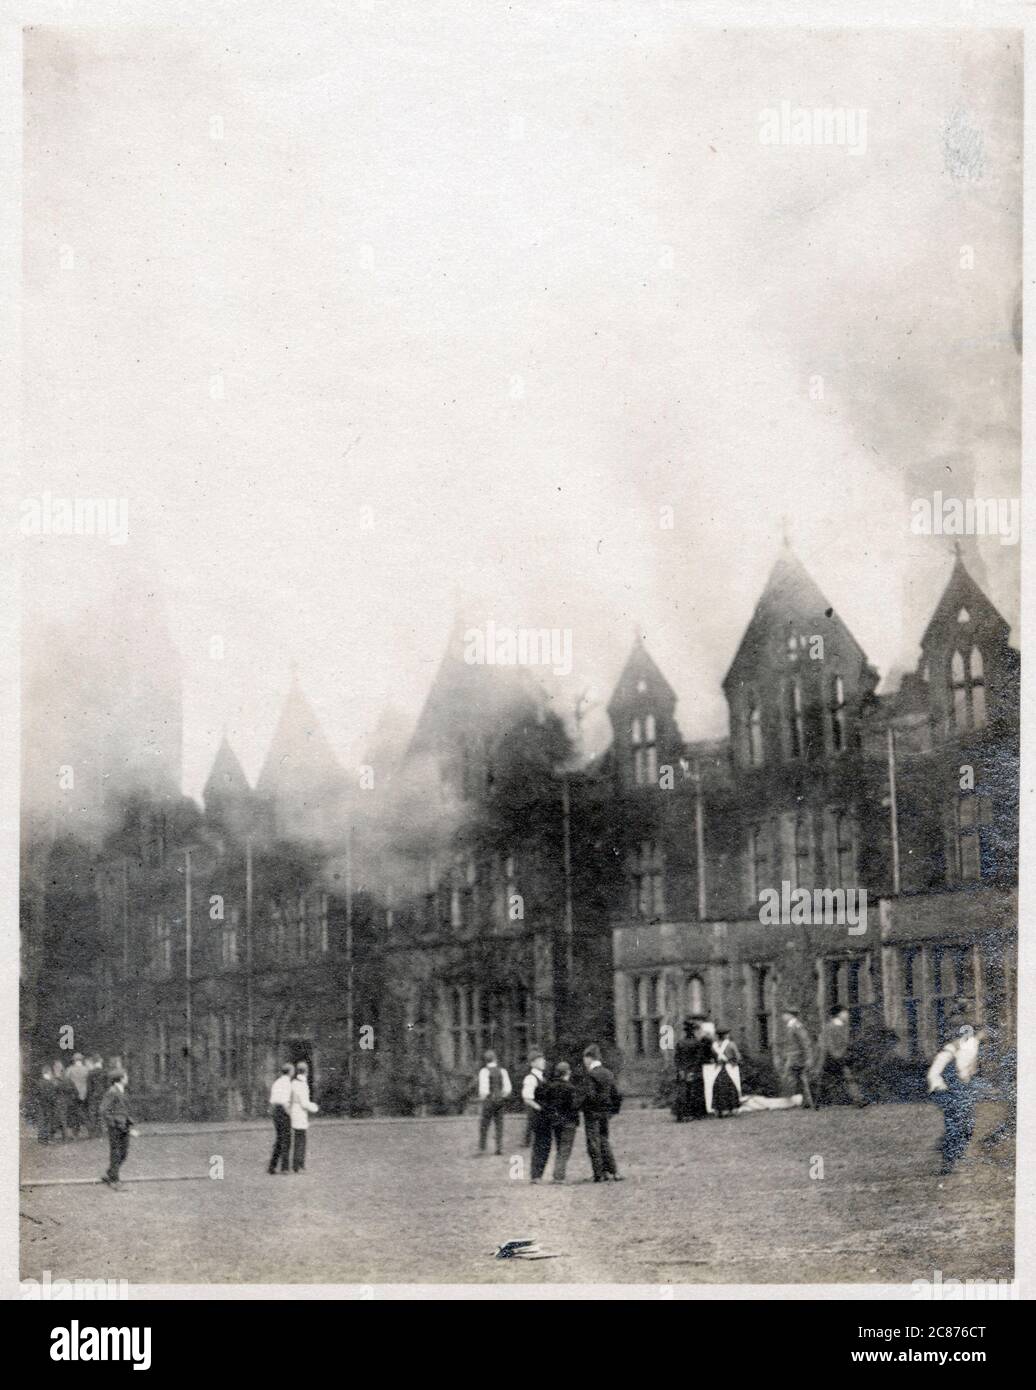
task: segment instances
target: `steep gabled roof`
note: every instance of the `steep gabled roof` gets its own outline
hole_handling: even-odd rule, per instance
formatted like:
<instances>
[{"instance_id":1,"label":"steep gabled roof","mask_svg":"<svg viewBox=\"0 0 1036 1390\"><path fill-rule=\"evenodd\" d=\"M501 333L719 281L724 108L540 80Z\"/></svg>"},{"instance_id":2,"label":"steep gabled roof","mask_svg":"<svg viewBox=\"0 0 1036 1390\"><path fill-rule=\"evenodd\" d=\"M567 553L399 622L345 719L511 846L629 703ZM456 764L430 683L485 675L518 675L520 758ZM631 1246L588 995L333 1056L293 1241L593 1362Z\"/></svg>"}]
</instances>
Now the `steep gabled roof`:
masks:
<instances>
[{"instance_id":1,"label":"steep gabled roof","mask_svg":"<svg viewBox=\"0 0 1036 1390\"><path fill-rule=\"evenodd\" d=\"M866 654L844 622L834 611L829 602L789 545L785 543L771 571L750 621L722 683L725 691L744 659L762 652L775 633L794 625L809 632L829 633L834 629L850 651L855 651L862 665L867 665Z\"/></svg>"},{"instance_id":2,"label":"steep gabled roof","mask_svg":"<svg viewBox=\"0 0 1036 1390\"><path fill-rule=\"evenodd\" d=\"M541 711L546 704L545 693L528 668L517 665L498 665L465 660L465 633L472 630L459 615L453 626L444 655L425 700L404 759L439 748L463 728L470 732L497 732L503 719L520 710Z\"/></svg>"},{"instance_id":3,"label":"steep gabled roof","mask_svg":"<svg viewBox=\"0 0 1036 1390\"><path fill-rule=\"evenodd\" d=\"M638 631L631 651L607 706L609 712L623 709L636 699L642 681L646 689L670 707L675 706L677 698L676 693L646 648L641 635Z\"/></svg>"},{"instance_id":4,"label":"steep gabled roof","mask_svg":"<svg viewBox=\"0 0 1036 1390\"><path fill-rule=\"evenodd\" d=\"M944 626L952 628L961 609L966 609L972 620L978 619L981 626L987 624L1001 627L1005 644L1010 630L1009 625L967 569L958 547L952 572L921 639L921 648L925 649L936 631Z\"/></svg>"},{"instance_id":5,"label":"steep gabled roof","mask_svg":"<svg viewBox=\"0 0 1036 1390\"><path fill-rule=\"evenodd\" d=\"M216 801L246 799L251 796L251 791L241 765L225 734L219 746L211 769L203 790L203 800L207 809Z\"/></svg>"},{"instance_id":6,"label":"steep gabled roof","mask_svg":"<svg viewBox=\"0 0 1036 1390\"><path fill-rule=\"evenodd\" d=\"M310 704L294 676L272 739L256 787L258 794L264 798L292 796L344 786L345 774Z\"/></svg>"}]
</instances>

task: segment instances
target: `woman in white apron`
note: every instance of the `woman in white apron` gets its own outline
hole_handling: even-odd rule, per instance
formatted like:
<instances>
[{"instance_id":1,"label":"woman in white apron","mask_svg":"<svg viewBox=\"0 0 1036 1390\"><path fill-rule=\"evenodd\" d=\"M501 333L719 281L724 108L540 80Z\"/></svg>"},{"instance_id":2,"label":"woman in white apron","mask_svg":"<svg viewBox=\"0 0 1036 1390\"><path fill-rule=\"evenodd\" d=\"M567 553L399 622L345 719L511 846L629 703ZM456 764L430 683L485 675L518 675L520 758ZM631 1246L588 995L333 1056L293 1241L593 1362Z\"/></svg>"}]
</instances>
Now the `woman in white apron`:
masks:
<instances>
[{"instance_id":1,"label":"woman in white apron","mask_svg":"<svg viewBox=\"0 0 1036 1390\"><path fill-rule=\"evenodd\" d=\"M711 1086L710 1107L719 1117L735 1113L741 1102L740 1054L727 1029L719 1030L713 1049L716 1060L716 1073Z\"/></svg>"}]
</instances>

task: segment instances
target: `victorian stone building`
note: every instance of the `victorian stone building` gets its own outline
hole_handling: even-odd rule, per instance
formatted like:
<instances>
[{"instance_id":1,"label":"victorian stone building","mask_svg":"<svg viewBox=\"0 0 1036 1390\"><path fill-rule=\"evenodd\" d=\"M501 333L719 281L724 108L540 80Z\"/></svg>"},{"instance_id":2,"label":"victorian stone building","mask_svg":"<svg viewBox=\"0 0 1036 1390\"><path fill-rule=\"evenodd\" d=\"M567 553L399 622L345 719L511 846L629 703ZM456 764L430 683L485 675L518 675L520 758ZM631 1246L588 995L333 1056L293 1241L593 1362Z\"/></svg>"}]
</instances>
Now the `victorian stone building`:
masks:
<instances>
[{"instance_id":1,"label":"victorian stone building","mask_svg":"<svg viewBox=\"0 0 1036 1390\"><path fill-rule=\"evenodd\" d=\"M611 705L614 741L607 769L642 839L628 850L629 895L613 914L615 1039L631 1089L653 1092L673 1033L688 1014L706 1014L729 1027L750 1055L780 1061L780 1009L792 1005L815 1030L831 1004L847 1005L854 1036L883 1035L903 1059L930 1055L938 1045L948 1011L964 1008L980 1021L1013 1029L1016 963L1019 705L1018 654L1009 644L1008 627L958 558L921 641L919 662L894 693L878 695L879 677L847 626L788 547L777 561L724 679L731 734L721 744L684 743L673 722L674 693L641 646L636 648ZM763 894L800 889L867 890L867 909L859 923L802 921L796 912L771 925L760 910Z\"/></svg>"},{"instance_id":2,"label":"victorian stone building","mask_svg":"<svg viewBox=\"0 0 1036 1390\"><path fill-rule=\"evenodd\" d=\"M261 1107L266 1083L281 1058L309 1060L324 1111L408 1113L462 1106L487 1046L520 1075L532 1047L572 1059L590 1039L604 1043L632 1095L656 1096L684 1018L703 1013L728 1026L756 1065L781 1060L780 1008L792 1003L814 1029L832 1002L848 1005L854 1037L883 1036L904 1060L933 1052L951 1008L1013 1031L1016 969L1019 665L1007 626L957 555L921 641L916 668L888 693L847 624L788 547L779 556L724 678L730 732L724 739L689 740L676 722L676 694L642 640L636 640L609 701L611 746L590 764L576 758L572 734L528 669L469 661L458 621L413 732L384 720L358 769L342 769L297 681L293 682L254 789L226 740L217 748L200 807L179 792L179 687L174 665L155 705L162 734L118 755L119 777L93 776L89 738L80 753L88 773L79 800L43 800L49 819L26 815L23 840L23 1030L32 1066L52 1059L63 1027L73 1024L77 1047L124 1060L145 1116L242 1114ZM766 920L760 898L803 889L867 893L859 921ZM26 742L28 778L75 761L62 744L38 751L42 733Z\"/></svg>"}]
</instances>

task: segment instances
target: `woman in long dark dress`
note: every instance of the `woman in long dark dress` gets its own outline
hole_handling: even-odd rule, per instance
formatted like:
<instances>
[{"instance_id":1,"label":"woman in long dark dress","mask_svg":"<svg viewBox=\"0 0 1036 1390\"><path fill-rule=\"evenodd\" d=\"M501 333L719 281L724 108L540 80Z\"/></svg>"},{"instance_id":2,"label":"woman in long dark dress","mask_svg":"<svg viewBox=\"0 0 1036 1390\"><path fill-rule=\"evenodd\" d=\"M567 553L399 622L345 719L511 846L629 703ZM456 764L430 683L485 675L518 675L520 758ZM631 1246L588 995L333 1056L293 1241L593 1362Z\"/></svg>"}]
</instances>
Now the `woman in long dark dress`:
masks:
<instances>
[{"instance_id":1,"label":"woman in long dark dress","mask_svg":"<svg viewBox=\"0 0 1036 1390\"><path fill-rule=\"evenodd\" d=\"M720 1067L712 1088L712 1106L718 1116L732 1115L741 1105L740 1076L740 1054L727 1029L718 1030L717 1040L713 1047L713 1054Z\"/></svg>"}]
</instances>

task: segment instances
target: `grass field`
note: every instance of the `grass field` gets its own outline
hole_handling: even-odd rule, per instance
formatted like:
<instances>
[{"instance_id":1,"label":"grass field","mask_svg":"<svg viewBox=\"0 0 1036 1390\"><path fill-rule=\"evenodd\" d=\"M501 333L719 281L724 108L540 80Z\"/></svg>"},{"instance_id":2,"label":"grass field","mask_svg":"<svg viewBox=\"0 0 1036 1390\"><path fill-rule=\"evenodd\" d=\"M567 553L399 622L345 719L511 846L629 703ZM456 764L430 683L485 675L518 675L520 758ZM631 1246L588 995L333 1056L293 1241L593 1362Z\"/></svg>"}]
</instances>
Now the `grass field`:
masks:
<instances>
[{"instance_id":1,"label":"grass field","mask_svg":"<svg viewBox=\"0 0 1036 1390\"><path fill-rule=\"evenodd\" d=\"M1013 1188L1009 1155L987 1158L977 1143L957 1174L940 1179L934 1149L942 1121L933 1106L905 1105L809 1112L786 1111L676 1126L664 1111L628 1111L613 1124L614 1144L624 1184L592 1185L580 1129L566 1186L536 1185L509 1176L520 1150L521 1117L509 1117L504 1157L475 1157L475 1118L313 1123L305 1175L270 1178L265 1171L273 1128L193 1129L182 1135L144 1128L123 1175L202 1174L204 1181L127 1184L120 1193L99 1185L22 1189L22 1277L125 1279L132 1283L782 1283L827 1282L906 1283L918 1278L1006 1279L1012 1276ZM27 1137L22 1149L22 1179L97 1176L106 1164L106 1145L98 1139L45 1148ZM532 1262L494 1261L490 1251L507 1238L533 1236L560 1258ZM981 1110L976 1142L1000 1116ZM223 1178L208 1178L212 1157L222 1159Z\"/></svg>"}]
</instances>

